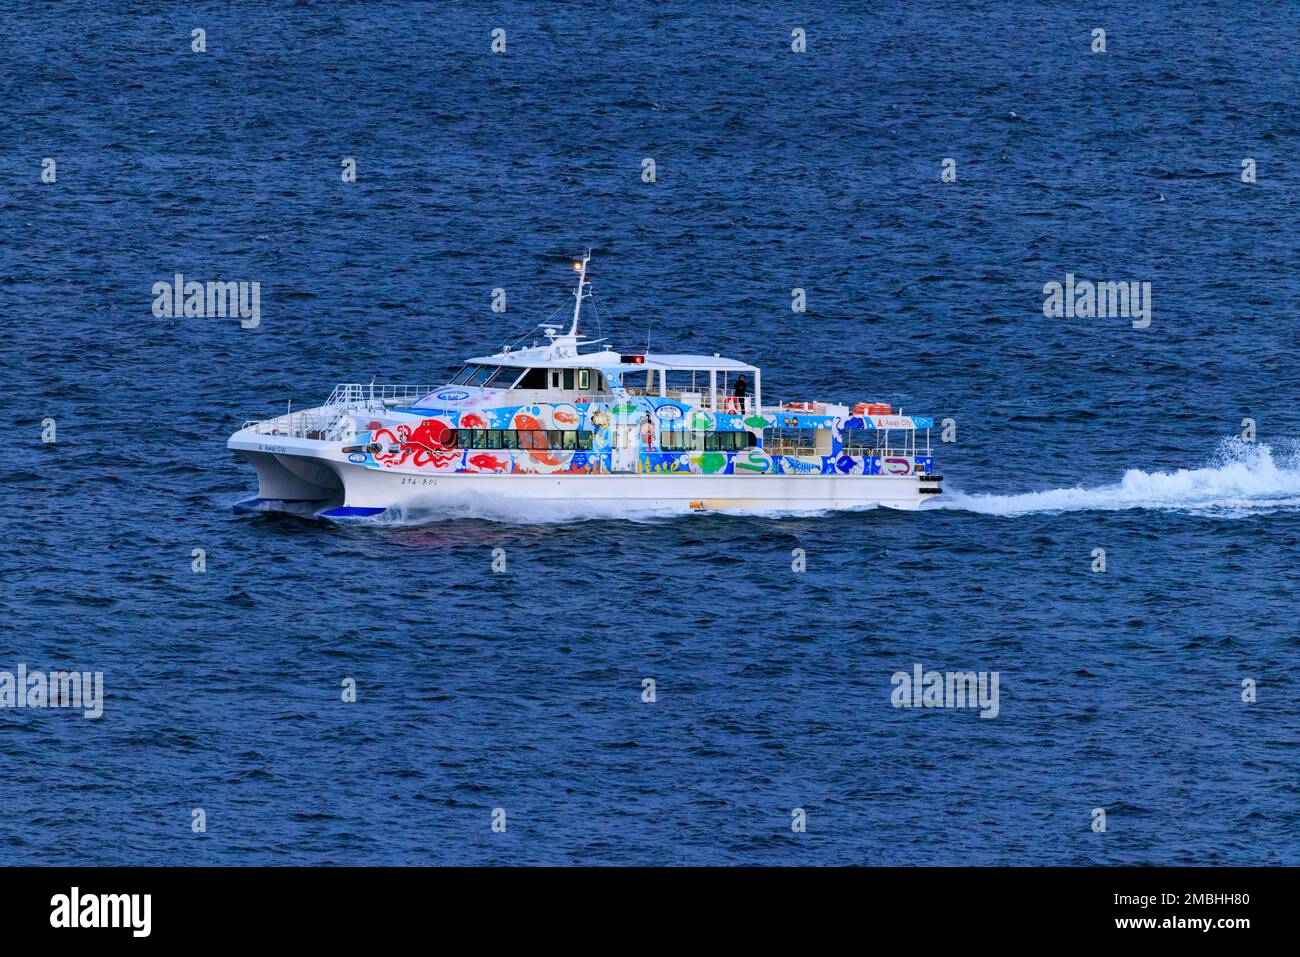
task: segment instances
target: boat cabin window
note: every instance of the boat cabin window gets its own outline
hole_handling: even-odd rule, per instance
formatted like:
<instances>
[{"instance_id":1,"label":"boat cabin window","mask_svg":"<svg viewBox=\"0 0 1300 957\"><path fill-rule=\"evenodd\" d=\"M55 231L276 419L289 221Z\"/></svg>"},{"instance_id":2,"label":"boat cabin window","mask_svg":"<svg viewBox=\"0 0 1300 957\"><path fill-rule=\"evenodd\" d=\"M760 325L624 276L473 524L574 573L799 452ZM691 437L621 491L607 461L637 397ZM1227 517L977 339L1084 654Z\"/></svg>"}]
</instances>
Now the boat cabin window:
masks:
<instances>
[{"instance_id":1,"label":"boat cabin window","mask_svg":"<svg viewBox=\"0 0 1300 957\"><path fill-rule=\"evenodd\" d=\"M549 370L531 370L520 388L530 388L560 390L586 392L594 390L598 392L602 391L600 374L590 369L551 369Z\"/></svg>"},{"instance_id":2,"label":"boat cabin window","mask_svg":"<svg viewBox=\"0 0 1300 957\"><path fill-rule=\"evenodd\" d=\"M551 451L592 451L593 432L589 430L543 430L459 429L449 431L445 441L448 448L502 450Z\"/></svg>"},{"instance_id":3,"label":"boat cabin window","mask_svg":"<svg viewBox=\"0 0 1300 957\"><path fill-rule=\"evenodd\" d=\"M547 370L540 368L534 368L526 371L515 387L519 389L538 390L543 390L547 388Z\"/></svg>"},{"instance_id":4,"label":"boat cabin window","mask_svg":"<svg viewBox=\"0 0 1300 957\"><path fill-rule=\"evenodd\" d=\"M519 370L515 368L501 366L483 365L465 365L451 379L449 384L456 385L464 385L482 388L508 388L510 384L518 374Z\"/></svg>"},{"instance_id":5,"label":"boat cabin window","mask_svg":"<svg viewBox=\"0 0 1300 957\"><path fill-rule=\"evenodd\" d=\"M519 368L501 366L495 369L491 375L482 380L481 388L510 389L520 374Z\"/></svg>"},{"instance_id":6,"label":"boat cabin window","mask_svg":"<svg viewBox=\"0 0 1300 957\"><path fill-rule=\"evenodd\" d=\"M691 450L716 451L736 451L757 446L756 436L748 431L704 432L688 430L673 430L660 432L660 450L665 451L687 451Z\"/></svg>"}]
</instances>

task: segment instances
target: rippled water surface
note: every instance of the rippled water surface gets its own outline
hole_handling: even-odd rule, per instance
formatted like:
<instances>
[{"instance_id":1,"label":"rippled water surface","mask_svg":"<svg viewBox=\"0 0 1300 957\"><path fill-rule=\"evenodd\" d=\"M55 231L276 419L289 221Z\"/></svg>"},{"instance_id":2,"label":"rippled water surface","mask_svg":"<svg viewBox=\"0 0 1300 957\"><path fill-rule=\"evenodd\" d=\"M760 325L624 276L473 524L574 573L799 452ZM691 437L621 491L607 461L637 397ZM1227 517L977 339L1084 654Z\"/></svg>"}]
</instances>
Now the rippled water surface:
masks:
<instances>
[{"instance_id":1,"label":"rippled water surface","mask_svg":"<svg viewBox=\"0 0 1300 957\"><path fill-rule=\"evenodd\" d=\"M108 4L52 11L4 1L0 46L0 356L9 440L0 490L1 669L103 671L105 714L0 709L0 863L716 863L877 864L1300 863L1297 571L1300 507L1296 154L1298 7L1207 3L856 5L535 5ZM343 528L230 512L256 481L223 447L240 422L321 401L337 381L425 382L512 339L565 302L569 254L590 244L601 331L627 347L729 354L762 365L767 398L886 401L957 423L957 441L937 449L947 494L920 513L598 519L575 524L409 515L402 523ZM174 275L261 282L261 323L153 317L151 286ZM1152 283L1153 321L1044 318L1042 286L1066 277ZM891 674L927 669L999 672L999 711L893 708ZM489 53L492 28L506 29L507 53ZM1107 29L1107 53L1089 52L1093 28ZM793 287L807 290L808 313L790 312ZM807 30L808 52L789 52L794 27ZM939 182L944 157L957 160L958 182ZM342 158L357 159L358 182L341 182ZM495 287L508 290L508 312L489 310ZM190 52L193 28L206 29L207 53ZM40 182L44 157L57 161L57 183ZM1241 182L1242 158L1256 160L1257 183ZM791 832L792 808L806 809L807 832Z\"/></svg>"}]
</instances>

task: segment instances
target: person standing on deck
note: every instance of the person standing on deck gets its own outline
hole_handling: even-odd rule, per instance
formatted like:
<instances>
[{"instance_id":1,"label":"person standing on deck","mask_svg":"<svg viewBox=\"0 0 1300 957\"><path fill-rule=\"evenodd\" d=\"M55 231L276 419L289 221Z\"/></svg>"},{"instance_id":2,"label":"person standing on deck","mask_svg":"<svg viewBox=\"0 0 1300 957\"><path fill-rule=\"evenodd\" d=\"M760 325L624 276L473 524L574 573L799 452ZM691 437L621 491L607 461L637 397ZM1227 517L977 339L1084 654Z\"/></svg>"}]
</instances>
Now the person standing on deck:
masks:
<instances>
[{"instance_id":1,"label":"person standing on deck","mask_svg":"<svg viewBox=\"0 0 1300 957\"><path fill-rule=\"evenodd\" d=\"M737 411L743 413L745 410L745 400L747 392L747 384L743 372L736 379L733 389L733 395L736 401Z\"/></svg>"},{"instance_id":2,"label":"person standing on deck","mask_svg":"<svg viewBox=\"0 0 1300 957\"><path fill-rule=\"evenodd\" d=\"M643 449L651 452L654 448L654 427L649 411L644 416L640 426L640 430L642 439Z\"/></svg>"}]
</instances>

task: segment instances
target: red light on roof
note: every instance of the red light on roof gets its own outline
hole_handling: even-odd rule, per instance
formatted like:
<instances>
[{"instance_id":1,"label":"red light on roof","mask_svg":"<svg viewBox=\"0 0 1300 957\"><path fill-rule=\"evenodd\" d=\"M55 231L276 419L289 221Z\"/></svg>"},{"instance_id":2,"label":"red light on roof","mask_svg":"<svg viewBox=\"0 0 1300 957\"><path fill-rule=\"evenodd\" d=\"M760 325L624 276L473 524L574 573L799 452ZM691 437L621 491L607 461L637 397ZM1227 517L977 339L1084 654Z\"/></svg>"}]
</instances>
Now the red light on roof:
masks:
<instances>
[{"instance_id":1,"label":"red light on roof","mask_svg":"<svg viewBox=\"0 0 1300 957\"><path fill-rule=\"evenodd\" d=\"M633 355L626 357L630 362L636 364L644 364L645 359L645 355Z\"/></svg>"}]
</instances>

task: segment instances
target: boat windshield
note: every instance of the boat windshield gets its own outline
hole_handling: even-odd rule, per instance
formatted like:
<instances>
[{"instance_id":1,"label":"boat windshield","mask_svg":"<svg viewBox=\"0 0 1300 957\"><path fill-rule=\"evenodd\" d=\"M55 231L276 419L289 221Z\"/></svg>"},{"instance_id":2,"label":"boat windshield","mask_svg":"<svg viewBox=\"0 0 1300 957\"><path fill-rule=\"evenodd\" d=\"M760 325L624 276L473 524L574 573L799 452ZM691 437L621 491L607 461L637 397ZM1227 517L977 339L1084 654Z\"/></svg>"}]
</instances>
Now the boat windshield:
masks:
<instances>
[{"instance_id":1,"label":"boat windshield","mask_svg":"<svg viewBox=\"0 0 1300 957\"><path fill-rule=\"evenodd\" d=\"M486 367L482 370L488 374L481 376L475 384L485 388L509 388L522 371L518 368L506 367Z\"/></svg>"},{"instance_id":2,"label":"boat windshield","mask_svg":"<svg viewBox=\"0 0 1300 957\"><path fill-rule=\"evenodd\" d=\"M516 368L490 365L471 365L463 366L451 379L449 384L456 385L466 385L481 388L491 387L498 388L508 388L517 376L520 370Z\"/></svg>"},{"instance_id":3,"label":"boat windshield","mask_svg":"<svg viewBox=\"0 0 1300 957\"><path fill-rule=\"evenodd\" d=\"M481 387L496 373L500 371L499 367L489 366L476 366L471 376L466 380L465 384L472 386Z\"/></svg>"}]
</instances>

